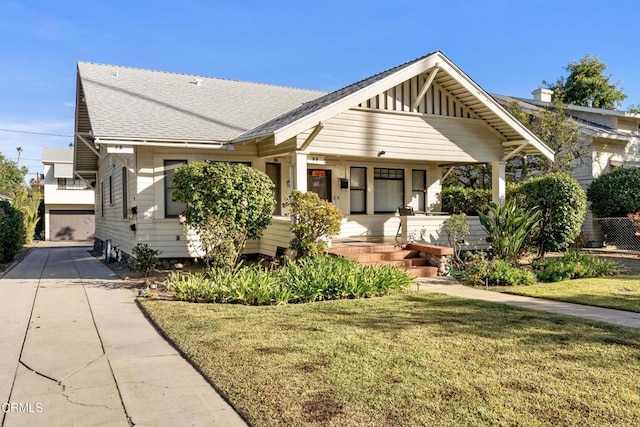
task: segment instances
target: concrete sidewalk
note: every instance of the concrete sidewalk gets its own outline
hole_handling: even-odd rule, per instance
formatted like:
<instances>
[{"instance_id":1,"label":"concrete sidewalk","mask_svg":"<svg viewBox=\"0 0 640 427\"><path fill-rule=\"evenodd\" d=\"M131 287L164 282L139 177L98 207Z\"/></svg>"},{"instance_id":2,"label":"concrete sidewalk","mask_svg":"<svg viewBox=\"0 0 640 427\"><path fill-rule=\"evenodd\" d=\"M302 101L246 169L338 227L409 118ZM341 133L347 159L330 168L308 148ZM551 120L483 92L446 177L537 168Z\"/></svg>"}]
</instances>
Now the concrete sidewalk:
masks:
<instances>
[{"instance_id":1,"label":"concrete sidewalk","mask_svg":"<svg viewBox=\"0 0 640 427\"><path fill-rule=\"evenodd\" d=\"M566 315L623 326L634 328L640 328L640 313L630 312L578 304L502 293L473 288L462 285L454 278L446 277L439 278L419 279L413 290L421 292L434 292L459 297L499 303L557 314Z\"/></svg>"},{"instance_id":2,"label":"concrete sidewalk","mask_svg":"<svg viewBox=\"0 0 640 427\"><path fill-rule=\"evenodd\" d=\"M119 287L117 276L89 254L90 247L49 247L41 244L0 280L0 397L2 426L136 425L204 425L235 426L245 425L244 421L216 392L207 381L164 340L147 320L135 303L136 291Z\"/></svg>"}]
</instances>

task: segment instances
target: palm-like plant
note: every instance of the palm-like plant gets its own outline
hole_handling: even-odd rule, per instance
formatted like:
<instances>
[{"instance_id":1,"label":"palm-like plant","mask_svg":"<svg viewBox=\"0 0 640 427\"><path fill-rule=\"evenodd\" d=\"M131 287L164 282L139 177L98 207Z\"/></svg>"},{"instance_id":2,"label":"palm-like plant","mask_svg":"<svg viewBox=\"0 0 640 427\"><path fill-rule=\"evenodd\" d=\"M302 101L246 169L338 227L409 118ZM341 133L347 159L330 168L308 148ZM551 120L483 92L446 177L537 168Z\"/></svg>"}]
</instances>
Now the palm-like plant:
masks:
<instances>
[{"instance_id":1,"label":"palm-like plant","mask_svg":"<svg viewBox=\"0 0 640 427\"><path fill-rule=\"evenodd\" d=\"M479 218L490 239L493 252L496 257L510 261L514 261L520 254L528 236L541 219L541 213L540 209L536 207L527 211L520 208L514 200L509 200L503 206L493 203L490 204L487 214L479 213Z\"/></svg>"}]
</instances>

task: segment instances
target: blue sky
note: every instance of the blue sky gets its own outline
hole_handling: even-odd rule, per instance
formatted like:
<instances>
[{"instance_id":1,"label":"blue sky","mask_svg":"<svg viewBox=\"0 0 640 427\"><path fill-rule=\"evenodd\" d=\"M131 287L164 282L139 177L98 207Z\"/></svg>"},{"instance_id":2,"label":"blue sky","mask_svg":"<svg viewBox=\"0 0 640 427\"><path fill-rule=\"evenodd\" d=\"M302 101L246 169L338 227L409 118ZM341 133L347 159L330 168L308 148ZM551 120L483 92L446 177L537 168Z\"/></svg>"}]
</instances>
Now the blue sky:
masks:
<instances>
[{"instance_id":1,"label":"blue sky","mask_svg":"<svg viewBox=\"0 0 640 427\"><path fill-rule=\"evenodd\" d=\"M365 1L355 0L295 1L113 0L101 2L72 0L0 1L0 152L15 160L18 146L23 147L20 164L28 167L31 173L41 171L41 147L67 147L73 138L76 61L87 61L331 91L434 50L440 50L488 92L526 97L545 80L550 81L567 74L563 67L591 52L608 65L607 71L629 96L621 108L640 102L640 61L637 25L640 3L631 0L593 1L544 0L514 1L454 0L435 2L425 0ZM61 135L68 137L38 135L19 132L32 132Z\"/></svg>"}]
</instances>

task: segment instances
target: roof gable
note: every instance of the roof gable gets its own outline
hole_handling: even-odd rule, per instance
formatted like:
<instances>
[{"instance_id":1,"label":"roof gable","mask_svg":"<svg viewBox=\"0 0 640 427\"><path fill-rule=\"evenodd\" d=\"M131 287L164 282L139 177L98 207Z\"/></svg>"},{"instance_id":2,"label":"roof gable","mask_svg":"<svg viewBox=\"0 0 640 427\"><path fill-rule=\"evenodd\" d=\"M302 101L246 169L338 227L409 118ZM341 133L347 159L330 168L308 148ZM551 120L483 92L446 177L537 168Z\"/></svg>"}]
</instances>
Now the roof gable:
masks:
<instances>
[{"instance_id":1,"label":"roof gable","mask_svg":"<svg viewBox=\"0 0 640 427\"><path fill-rule=\"evenodd\" d=\"M370 77L309 102L234 138L233 142L249 140L273 135L275 144L283 142L351 108L360 107L369 100L418 76L423 76L423 84L428 87L433 82L466 109L468 117L482 120L500 136L508 156L510 151L518 150L524 154L541 154L553 160L553 151L543 143L538 138L506 111L503 107L440 52L434 52ZM409 111L419 112L417 103L409 102ZM413 94L415 98L425 94L416 89Z\"/></svg>"}]
</instances>

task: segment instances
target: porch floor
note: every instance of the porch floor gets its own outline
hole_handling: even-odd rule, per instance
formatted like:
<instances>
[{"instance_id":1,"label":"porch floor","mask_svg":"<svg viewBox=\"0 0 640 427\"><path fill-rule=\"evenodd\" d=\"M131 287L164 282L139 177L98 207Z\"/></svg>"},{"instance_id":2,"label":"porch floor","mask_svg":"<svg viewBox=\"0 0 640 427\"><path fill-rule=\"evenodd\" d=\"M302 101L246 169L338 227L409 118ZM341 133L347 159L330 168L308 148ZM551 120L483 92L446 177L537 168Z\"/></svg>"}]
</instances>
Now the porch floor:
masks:
<instances>
[{"instance_id":1,"label":"porch floor","mask_svg":"<svg viewBox=\"0 0 640 427\"><path fill-rule=\"evenodd\" d=\"M381 245L394 245L401 246L405 244L401 239L397 239L391 236L384 237L364 236L355 236L357 237L352 237L332 240L332 248L345 247L361 246L363 247Z\"/></svg>"}]
</instances>

